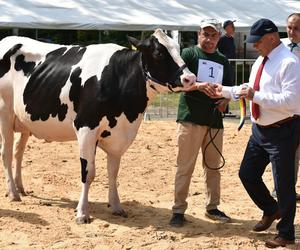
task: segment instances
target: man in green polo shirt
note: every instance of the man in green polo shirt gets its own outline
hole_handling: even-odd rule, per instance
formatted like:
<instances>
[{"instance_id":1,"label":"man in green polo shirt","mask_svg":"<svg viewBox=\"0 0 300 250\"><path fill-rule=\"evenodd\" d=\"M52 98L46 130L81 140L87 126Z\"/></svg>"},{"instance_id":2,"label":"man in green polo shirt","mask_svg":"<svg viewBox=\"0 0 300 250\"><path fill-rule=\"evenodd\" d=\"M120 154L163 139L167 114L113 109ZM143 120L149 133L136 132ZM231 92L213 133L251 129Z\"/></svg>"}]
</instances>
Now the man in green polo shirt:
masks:
<instances>
[{"instance_id":1,"label":"man in green polo shirt","mask_svg":"<svg viewBox=\"0 0 300 250\"><path fill-rule=\"evenodd\" d=\"M223 141L223 129L222 112L224 112L229 101L228 99L221 99L217 100L209 97L199 89L187 92L181 94L179 102L177 121L178 123L178 133L177 137L178 141L177 170L175 181L175 203L172 209L173 215L170 221L170 225L176 227L182 227L185 221L184 214L187 208L187 204L186 200L192 175L200 148L202 151L204 162L203 160L204 177L206 189L206 209L205 216L211 219L229 223L230 218L216 207L220 204L220 173L217 169L221 161L221 156ZM214 19L206 19L201 22L198 34L198 43L196 46L184 49L182 53L182 57L190 71L194 73L197 77L197 82L204 84L218 83L224 85L231 86L232 82L230 78L229 63L226 57L218 52L216 49L221 33L221 23ZM212 143L208 143L211 139L210 135L214 138Z\"/></svg>"}]
</instances>

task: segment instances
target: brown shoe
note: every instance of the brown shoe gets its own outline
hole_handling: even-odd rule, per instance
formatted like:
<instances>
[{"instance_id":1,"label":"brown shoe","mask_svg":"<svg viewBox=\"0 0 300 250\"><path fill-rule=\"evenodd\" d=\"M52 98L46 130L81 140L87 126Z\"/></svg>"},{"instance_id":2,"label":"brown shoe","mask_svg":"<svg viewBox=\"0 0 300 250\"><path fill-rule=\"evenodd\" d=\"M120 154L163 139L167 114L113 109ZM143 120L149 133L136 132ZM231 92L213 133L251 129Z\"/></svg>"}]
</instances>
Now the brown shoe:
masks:
<instances>
[{"instance_id":1,"label":"brown shoe","mask_svg":"<svg viewBox=\"0 0 300 250\"><path fill-rule=\"evenodd\" d=\"M263 216L261 220L262 221L260 221L254 226L253 230L257 232L263 231L267 229L272 225L273 221L281 218L280 213L279 215L279 211L275 212L273 215L267 216Z\"/></svg>"},{"instance_id":2,"label":"brown shoe","mask_svg":"<svg viewBox=\"0 0 300 250\"><path fill-rule=\"evenodd\" d=\"M267 240L265 243L265 246L269 248L285 247L286 245L291 244L295 244L295 240L288 240L282 237L278 236L275 237L275 238L271 240Z\"/></svg>"}]
</instances>

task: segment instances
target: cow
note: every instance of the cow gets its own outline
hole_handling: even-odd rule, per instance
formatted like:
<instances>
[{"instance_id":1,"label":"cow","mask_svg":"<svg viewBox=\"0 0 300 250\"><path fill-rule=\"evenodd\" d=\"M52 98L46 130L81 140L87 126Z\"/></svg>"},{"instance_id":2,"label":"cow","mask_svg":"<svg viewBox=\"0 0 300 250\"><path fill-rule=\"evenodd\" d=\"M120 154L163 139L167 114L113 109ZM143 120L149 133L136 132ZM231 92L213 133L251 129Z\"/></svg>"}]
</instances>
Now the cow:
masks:
<instances>
[{"instance_id":1,"label":"cow","mask_svg":"<svg viewBox=\"0 0 300 250\"><path fill-rule=\"evenodd\" d=\"M88 207L88 196L89 188L95 176L95 158L96 148L100 147L107 155L107 167L109 183L109 204L114 214L126 217L126 212L122 209L119 198L116 181L121 157L132 143L136 136L147 106L153 99L157 93L182 91L195 84L196 78L187 68L179 54L179 46L169 37L162 30L158 29L148 38L142 41L132 37L128 37L129 41L137 50L131 49L114 44L100 44L87 46L50 44L37 41L24 37L11 36L0 40L0 129L2 140L1 154L6 178L9 200L14 201L21 201L19 193L25 193L21 175L21 163L26 144L30 135L49 141L63 141L78 140L80 155L82 189L77 209L76 220L78 224L90 222ZM16 162L15 177L12 172L13 145L15 132L21 133L20 139L16 142L14 155Z\"/></svg>"}]
</instances>

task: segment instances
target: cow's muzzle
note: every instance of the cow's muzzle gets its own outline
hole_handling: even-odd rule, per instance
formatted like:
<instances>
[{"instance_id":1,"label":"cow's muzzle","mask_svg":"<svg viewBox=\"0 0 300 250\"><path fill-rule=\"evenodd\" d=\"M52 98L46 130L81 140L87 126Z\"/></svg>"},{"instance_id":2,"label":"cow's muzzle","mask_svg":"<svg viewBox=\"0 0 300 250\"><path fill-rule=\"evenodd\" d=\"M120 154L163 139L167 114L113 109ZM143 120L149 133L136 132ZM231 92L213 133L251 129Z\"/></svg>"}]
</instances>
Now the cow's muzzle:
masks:
<instances>
[{"instance_id":1,"label":"cow's muzzle","mask_svg":"<svg viewBox=\"0 0 300 250\"><path fill-rule=\"evenodd\" d=\"M195 74L194 74L190 72L186 73L184 73L181 77L181 82L184 88L188 88L196 82L196 78Z\"/></svg>"}]
</instances>

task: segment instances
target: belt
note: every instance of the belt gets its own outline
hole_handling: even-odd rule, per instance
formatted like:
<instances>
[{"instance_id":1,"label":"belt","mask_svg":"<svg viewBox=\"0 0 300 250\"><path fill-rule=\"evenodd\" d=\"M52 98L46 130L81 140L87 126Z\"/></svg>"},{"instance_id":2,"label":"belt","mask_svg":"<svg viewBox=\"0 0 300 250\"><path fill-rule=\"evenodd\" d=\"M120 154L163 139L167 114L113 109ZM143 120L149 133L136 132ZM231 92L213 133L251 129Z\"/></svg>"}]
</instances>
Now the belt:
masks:
<instances>
[{"instance_id":1,"label":"belt","mask_svg":"<svg viewBox=\"0 0 300 250\"><path fill-rule=\"evenodd\" d=\"M289 117L284 119L268 125L261 125L257 124L258 127L263 128L279 128L283 125L300 117L299 115L295 115L291 117Z\"/></svg>"}]
</instances>

